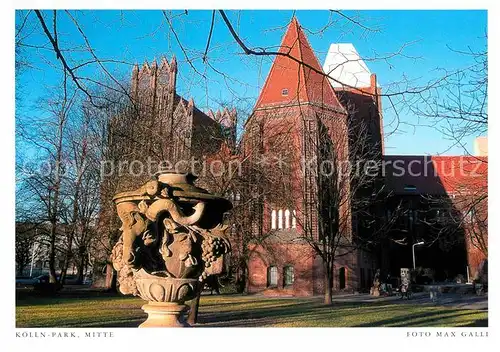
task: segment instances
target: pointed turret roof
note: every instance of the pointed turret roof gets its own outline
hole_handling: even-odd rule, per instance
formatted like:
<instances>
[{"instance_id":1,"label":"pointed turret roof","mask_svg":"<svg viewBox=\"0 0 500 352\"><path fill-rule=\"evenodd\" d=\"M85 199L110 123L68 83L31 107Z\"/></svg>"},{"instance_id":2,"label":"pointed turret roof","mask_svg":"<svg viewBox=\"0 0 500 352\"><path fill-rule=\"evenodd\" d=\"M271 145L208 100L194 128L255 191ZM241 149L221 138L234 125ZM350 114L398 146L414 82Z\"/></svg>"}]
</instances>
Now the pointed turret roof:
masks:
<instances>
[{"instance_id":1,"label":"pointed turret roof","mask_svg":"<svg viewBox=\"0 0 500 352\"><path fill-rule=\"evenodd\" d=\"M371 86L371 78L372 74L367 66L355 48L352 43L332 43L330 47L323 66L324 72L335 79L330 79L331 83L334 88L345 88L346 84L348 87L365 88Z\"/></svg>"},{"instance_id":2,"label":"pointed turret roof","mask_svg":"<svg viewBox=\"0 0 500 352\"><path fill-rule=\"evenodd\" d=\"M279 52L287 55L276 55L276 56L256 104L256 109L278 105L282 105L290 103L311 103L323 105L344 111L328 79L319 72L323 72L322 68L307 39L297 19L294 16L282 41Z\"/></svg>"}]
</instances>

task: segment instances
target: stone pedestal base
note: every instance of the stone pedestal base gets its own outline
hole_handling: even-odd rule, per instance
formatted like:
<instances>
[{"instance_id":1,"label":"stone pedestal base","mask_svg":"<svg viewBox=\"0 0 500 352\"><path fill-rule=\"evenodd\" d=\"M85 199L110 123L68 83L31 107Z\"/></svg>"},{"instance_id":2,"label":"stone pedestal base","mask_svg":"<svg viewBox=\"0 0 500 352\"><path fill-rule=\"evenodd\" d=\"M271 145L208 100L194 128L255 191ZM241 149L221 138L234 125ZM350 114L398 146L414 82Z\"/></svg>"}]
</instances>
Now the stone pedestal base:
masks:
<instances>
[{"instance_id":1,"label":"stone pedestal base","mask_svg":"<svg viewBox=\"0 0 500 352\"><path fill-rule=\"evenodd\" d=\"M146 321L139 325L140 328L153 327L188 327L190 326L185 320L183 315L186 311L188 307L187 306L175 303L171 303L150 302L141 308L149 315Z\"/></svg>"}]
</instances>

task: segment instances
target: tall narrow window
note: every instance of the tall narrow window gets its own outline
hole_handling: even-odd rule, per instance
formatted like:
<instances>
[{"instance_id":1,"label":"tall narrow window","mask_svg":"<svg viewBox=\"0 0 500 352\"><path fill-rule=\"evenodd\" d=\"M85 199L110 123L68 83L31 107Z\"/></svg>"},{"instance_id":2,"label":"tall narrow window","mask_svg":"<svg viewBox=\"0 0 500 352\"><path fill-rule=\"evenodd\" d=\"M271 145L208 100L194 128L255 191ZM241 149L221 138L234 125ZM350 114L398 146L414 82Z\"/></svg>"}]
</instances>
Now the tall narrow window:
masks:
<instances>
[{"instance_id":1,"label":"tall narrow window","mask_svg":"<svg viewBox=\"0 0 500 352\"><path fill-rule=\"evenodd\" d=\"M284 210L280 209L278 211L278 228L281 229L283 228L283 211Z\"/></svg>"},{"instance_id":2,"label":"tall narrow window","mask_svg":"<svg viewBox=\"0 0 500 352\"><path fill-rule=\"evenodd\" d=\"M277 267L275 266L269 266L267 272L267 286L269 287L273 287L277 286L278 280L278 276Z\"/></svg>"},{"instance_id":3,"label":"tall narrow window","mask_svg":"<svg viewBox=\"0 0 500 352\"><path fill-rule=\"evenodd\" d=\"M296 212L294 209L292 213L293 214L292 219L292 228L294 228L295 230L296 226Z\"/></svg>"},{"instance_id":4,"label":"tall narrow window","mask_svg":"<svg viewBox=\"0 0 500 352\"><path fill-rule=\"evenodd\" d=\"M271 227L272 229L276 229L277 225L276 224L276 210L273 209L271 213Z\"/></svg>"},{"instance_id":5,"label":"tall narrow window","mask_svg":"<svg viewBox=\"0 0 500 352\"><path fill-rule=\"evenodd\" d=\"M339 289L341 290L346 288L346 269L343 267L342 266L339 270Z\"/></svg>"},{"instance_id":6,"label":"tall narrow window","mask_svg":"<svg viewBox=\"0 0 500 352\"><path fill-rule=\"evenodd\" d=\"M293 284L294 280L294 270L293 266L285 266L283 270L283 286L288 286Z\"/></svg>"},{"instance_id":7,"label":"tall narrow window","mask_svg":"<svg viewBox=\"0 0 500 352\"><path fill-rule=\"evenodd\" d=\"M290 228L290 212L287 208L285 211L285 223L284 227L287 229Z\"/></svg>"}]
</instances>

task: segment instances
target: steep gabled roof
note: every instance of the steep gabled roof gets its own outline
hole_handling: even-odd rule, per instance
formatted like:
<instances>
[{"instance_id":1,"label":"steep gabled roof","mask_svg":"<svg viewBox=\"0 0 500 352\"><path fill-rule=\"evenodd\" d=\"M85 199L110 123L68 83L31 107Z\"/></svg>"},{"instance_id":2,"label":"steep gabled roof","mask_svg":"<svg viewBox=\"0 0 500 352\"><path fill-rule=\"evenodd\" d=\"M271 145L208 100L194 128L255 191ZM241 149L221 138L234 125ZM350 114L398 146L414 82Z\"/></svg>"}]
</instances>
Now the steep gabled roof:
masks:
<instances>
[{"instance_id":1,"label":"steep gabled roof","mask_svg":"<svg viewBox=\"0 0 500 352\"><path fill-rule=\"evenodd\" d=\"M283 39L278 52L289 56L280 55L276 55L270 71L256 104L255 109L298 102L303 103L311 103L323 105L344 111L328 79L319 72L323 72L321 66L295 16L291 22Z\"/></svg>"}]
</instances>

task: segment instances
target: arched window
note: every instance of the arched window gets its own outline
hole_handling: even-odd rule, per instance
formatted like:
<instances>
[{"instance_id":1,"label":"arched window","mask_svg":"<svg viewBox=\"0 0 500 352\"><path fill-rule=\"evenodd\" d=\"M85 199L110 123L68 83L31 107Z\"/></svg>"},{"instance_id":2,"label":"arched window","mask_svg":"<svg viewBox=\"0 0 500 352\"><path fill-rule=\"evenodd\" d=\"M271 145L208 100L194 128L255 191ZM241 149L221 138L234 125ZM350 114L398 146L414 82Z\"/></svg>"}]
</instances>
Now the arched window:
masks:
<instances>
[{"instance_id":1,"label":"arched window","mask_svg":"<svg viewBox=\"0 0 500 352\"><path fill-rule=\"evenodd\" d=\"M341 290L346 288L346 269L343 267L342 266L339 270L339 289Z\"/></svg>"},{"instance_id":2,"label":"arched window","mask_svg":"<svg viewBox=\"0 0 500 352\"><path fill-rule=\"evenodd\" d=\"M267 270L267 286L269 287L273 287L277 286L278 280L278 276L277 267L275 266L269 266Z\"/></svg>"},{"instance_id":3,"label":"arched window","mask_svg":"<svg viewBox=\"0 0 500 352\"><path fill-rule=\"evenodd\" d=\"M293 214L292 217L292 228L294 228L295 230L296 226L296 212L294 209L292 213Z\"/></svg>"},{"instance_id":4,"label":"arched window","mask_svg":"<svg viewBox=\"0 0 500 352\"><path fill-rule=\"evenodd\" d=\"M278 228L281 229L283 228L283 211L284 210L280 209L278 211Z\"/></svg>"},{"instance_id":5,"label":"arched window","mask_svg":"<svg viewBox=\"0 0 500 352\"><path fill-rule=\"evenodd\" d=\"M287 208L287 210L285 210L285 226L283 226L287 229L290 228L290 212Z\"/></svg>"},{"instance_id":6,"label":"arched window","mask_svg":"<svg viewBox=\"0 0 500 352\"><path fill-rule=\"evenodd\" d=\"M272 210L271 215L271 227L272 229L276 229L277 225L276 224L276 210Z\"/></svg>"},{"instance_id":7,"label":"arched window","mask_svg":"<svg viewBox=\"0 0 500 352\"><path fill-rule=\"evenodd\" d=\"M293 284L294 280L294 270L293 266L285 266L283 269L283 286L288 286Z\"/></svg>"}]
</instances>

